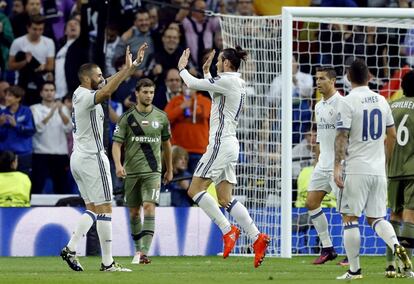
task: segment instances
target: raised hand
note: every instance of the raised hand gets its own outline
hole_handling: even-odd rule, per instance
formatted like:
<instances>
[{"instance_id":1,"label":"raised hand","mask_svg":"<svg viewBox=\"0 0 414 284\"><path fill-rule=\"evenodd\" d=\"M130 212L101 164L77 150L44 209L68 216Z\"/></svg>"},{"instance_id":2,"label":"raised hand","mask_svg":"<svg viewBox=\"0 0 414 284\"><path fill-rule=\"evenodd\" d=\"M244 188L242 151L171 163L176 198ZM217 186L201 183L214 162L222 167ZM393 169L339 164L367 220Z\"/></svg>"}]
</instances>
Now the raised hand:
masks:
<instances>
[{"instance_id":1,"label":"raised hand","mask_svg":"<svg viewBox=\"0 0 414 284\"><path fill-rule=\"evenodd\" d=\"M126 68L131 68L133 64L132 59L132 55L130 51L130 46L128 45L126 49L125 58L125 64Z\"/></svg>"},{"instance_id":2,"label":"raised hand","mask_svg":"<svg viewBox=\"0 0 414 284\"><path fill-rule=\"evenodd\" d=\"M210 69L210 67L215 55L215 50L213 49L209 54L208 58L207 59L203 65L203 70L204 74L208 74Z\"/></svg>"},{"instance_id":3,"label":"raised hand","mask_svg":"<svg viewBox=\"0 0 414 284\"><path fill-rule=\"evenodd\" d=\"M190 49L188 48L186 49L185 49L182 55L179 60L178 65L178 69L181 70L185 68L187 66L190 54Z\"/></svg>"},{"instance_id":4,"label":"raised hand","mask_svg":"<svg viewBox=\"0 0 414 284\"><path fill-rule=\"evenodd\" d=\"M142 44L137 52L137 56L133 64L135 67L141 64L144 58L145 52L145 51L148 47L148 45L149 44L145 43L143 44Z\"/></svg>"}]
</instances>

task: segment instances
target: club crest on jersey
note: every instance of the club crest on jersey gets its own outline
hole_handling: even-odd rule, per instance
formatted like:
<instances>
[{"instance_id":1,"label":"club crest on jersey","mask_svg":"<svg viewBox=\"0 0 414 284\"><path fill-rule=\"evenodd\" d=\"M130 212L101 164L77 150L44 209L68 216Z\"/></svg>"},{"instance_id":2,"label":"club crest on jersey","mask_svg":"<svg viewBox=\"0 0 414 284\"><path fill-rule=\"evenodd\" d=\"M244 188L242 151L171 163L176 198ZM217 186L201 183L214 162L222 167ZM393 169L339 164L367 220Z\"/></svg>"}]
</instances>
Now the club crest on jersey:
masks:
<instances>
[{"instance_id":1,"label":"club crest on jersey","mask_svg":"<svg viewBox=\"0 0 414 284\"><path fill-rule=\"evenodd\" d=\"M157 121L152 121L152 123L151 124L154 129L160 128L159 127L159 122Z\"/></svg>"}]
</instances>

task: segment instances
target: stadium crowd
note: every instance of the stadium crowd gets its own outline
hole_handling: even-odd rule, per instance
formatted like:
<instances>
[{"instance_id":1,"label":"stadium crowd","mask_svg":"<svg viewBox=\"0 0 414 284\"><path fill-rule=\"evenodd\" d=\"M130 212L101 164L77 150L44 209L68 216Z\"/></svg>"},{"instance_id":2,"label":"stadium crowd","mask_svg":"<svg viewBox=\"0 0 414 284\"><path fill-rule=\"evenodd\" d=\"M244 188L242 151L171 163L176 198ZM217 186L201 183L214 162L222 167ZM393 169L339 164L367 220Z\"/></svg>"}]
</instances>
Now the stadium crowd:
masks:
<instances>
[{"instance_id":1,"label":"stadium crowd","mask_svg":"<svg viewBox=\"0 0 414 284\"><path fill-rule=\"evenodd\" d=\"M173 151L174 180L165 190L174 192L172 204L178 206L191 206L192 202L184 193L189 185L184 178L190 177L207 146L211 101L207 93L187 89L179 76L177 65L183 50L189 47L191 54L188 70L192 75L202 77L202 66L211 49L221 50L223 46L218 17L208 17L202 10L246 16L280 13L280 7L287 5L338 6L347 7L410 7L414 1L404 0L346 0L340 1L318 0L286 1L232 0L109 1L108 13L104 17L98 0L60 0L52 1L30 0L2 0L0 7L0 151L13 153L0 155L6 165L1 171L8 172L17 170L28 175L32 184L31 193L78 193L70 173L69 164L72 142L72 125L71 120L72 94L79 84L77 69L86 62L98 62L107 78L124 67L125 51L128 45L134 55L145 41L148 45L144 60L137 71L120 85L107 106L108 118L108 135L107 151L111 150L112 133L119 116L136 103L135 90L136 84L140 78L150 78L156 85L153 104L158 108L165 111L171 124ZM314 71L307 62L343 66L353 56L365 56L372 76L371 87L388 98L399 88L399 80L384 80L383 78L400 79L414 64L414 30L400 30L390 37L385 30L368 27L358 32L362 27L326 24L309 36L313 46L304 46L308 41L296 41L292 93L294 106L293 146L303 147L303 151L296 148L298 166L295 170L296 179L301 169L311 164L314 156L309 145L312 134L312 112L318 95L315 91ZM17 175L6 180L0 175L0 206L28 206L28 201L12 204L3 194L11 194L7 188L23 182L27 192L27 176ZM278 96L280 92L279 78L275 78L268 92L269 96ZM122 182L113 171L114 191L122 191ZM385 62L369 62L378 54L387 54L390 59ZM303 51L308 48L321 55L307 58ZM341 78L339 89L346 94L346 78ZM397 47L401 41L410 48L401 50ZM19 158L15 166L9 167L14 158L14 154ZM344 74L344 70L336 70L338 74ZM303 35L295 34L298 40ZM305 23L295 23L299 27Z\"/></svg>"}]
</instances>

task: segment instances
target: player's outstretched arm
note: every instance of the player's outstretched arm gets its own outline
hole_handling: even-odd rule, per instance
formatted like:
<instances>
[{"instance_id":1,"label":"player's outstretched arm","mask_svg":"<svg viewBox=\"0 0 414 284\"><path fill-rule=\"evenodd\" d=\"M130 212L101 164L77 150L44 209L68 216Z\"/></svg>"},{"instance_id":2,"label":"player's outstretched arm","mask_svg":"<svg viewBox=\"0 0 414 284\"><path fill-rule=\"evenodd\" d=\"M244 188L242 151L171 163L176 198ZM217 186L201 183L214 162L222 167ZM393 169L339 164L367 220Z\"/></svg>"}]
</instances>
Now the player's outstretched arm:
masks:
<instances>
[{"instance_id":1,"label":"player's outstretched arm","mask_svg":"<svg viewBox=\"0 0 414 284\"><path fill-rule=\"evenodd\" d=\"M179 72L181 77L187 86L192 89L197 90L205 91L214 92L225 94L231 86L227 86L223 80L208 78L210 79L198 79L193 76L185 69L188 63L190 51L188 47L183 53L179 60L178 65Z\"/></svg>"},{"instance_id":2,"label":"player's outstretched arm","mask_svg":"<svg viewBox=\"0 0 414 284\"><path fill-rule=\"evenodd\" d=\"M140 65L143 59L145 53L145 49L149 46L145 42L139 49L137 54L137 58L132 62L132 55L130 52L130 47L128 46L126 50L125 59L125 68L124 68L116 73L107 80L107 84L99 90L97 91L95 99L95 103L97 104L101 103L106 100L109 99L113 92L118 88L120 84L134 72L136 67Z\"/></svg>"}]
</instances>

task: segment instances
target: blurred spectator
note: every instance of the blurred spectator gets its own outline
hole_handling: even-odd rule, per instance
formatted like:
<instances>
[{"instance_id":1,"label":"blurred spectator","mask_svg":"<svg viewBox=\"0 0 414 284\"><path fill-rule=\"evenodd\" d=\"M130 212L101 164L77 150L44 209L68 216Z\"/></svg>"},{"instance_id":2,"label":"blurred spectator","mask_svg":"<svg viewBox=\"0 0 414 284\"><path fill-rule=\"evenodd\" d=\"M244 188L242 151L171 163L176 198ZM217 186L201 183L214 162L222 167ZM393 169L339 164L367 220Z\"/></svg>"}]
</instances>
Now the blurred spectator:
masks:
<instances>
[{"instance_id":1,"label":"blurred spectator","mask_svg":"<svg viewBox=\"0 0 414 284\"><path fill-rule=\"evenodd\" d=\"M323 7L358 7L357 1L353 0L321 0L321 2L320 6Z\"/></svg>"},{"instance_id":2,"label":"blurred spectator","mask_svg":"<svg viewBox=\"0 0 414 284\"><path fill-rule=\"evenodd\" d=\"M152 56L154 52L154 47L151 33L150 28L150 24L149 15L148 11L144 9L139 9L135 16L134 25L127 30L121 37L121 42L117 46L115 50L114 60L120 57L125 55L126 46L130 46L130 50L132 54L136 54L139 47L145 42L149 45L145 53L144 59L139 68L139 72L136 72L138 77L142 77L145 68L148 66L149 61Z\"/></svg>"},{"instance_id":3,"label":"blurred spectator","mask_svg":"<svg viewBox=\"0 0 414 284\"><path fill-rule=\"evenodd\" d=\"M182 93L172 98L165 108L165 112L167 113L171 126L171 131L172 137L171 141L172 145L177 145L183 147L189 154L189 159L188 170L193 173L197 164L201 157L205 152L208 144L210 112L211 108L211 101L207 98L183 85L184 89Z\"/></svg>"},{"instance_id":4,"label":"blurred spectator","mask_svg":"<svg viewBox=\"0 0 414 284\"><path fill-rule=\"evenodd\" d=\"M42 4L41 0L26 0L24 8L25 8L24 13L17 14L11 19L11 23L13 28L13 33L15 38L20 37L26 34L27 28L31 22L30 18L34 16L41 16ZM55 42L55 38L52 26L49 22L44 22L44 35L50 38Z\"/></svg>"},{"instance_id":5,"label":"blurred spectator","mask_svg":"<svg viewBox=\"0 0 414 284\"><path fill-rule=\"evenodd\" d=\"M108 10L109 14L108 18L110 19L110 25L117 24L119 32L121 33L125 32L128 28L130 28L134 21L135 16L141 5L141 0L122 0L118 1L109 1L109 8Z\"/></svg>"},{"instance_id":6,"label":"blurred spectator","mask_svg":"<svg viewBox=\"0 0 414 284\"><path fill-rule=\"evenodd\" d=\"M105 77L107 77L111 76L116 73L115 65L114 64L113 59L115 55L115 51L117 46L120 42L119 32L116 26L114 25L108 25L106 28L106 40L105 61L105 70L106 74Z\"/></svg>"},{"instance_id":7,"label":"blurred spectator","mask_svg":"<svg viewBox=\"0 0 414 284\"><path fill-rule=\"evenodd\" d=\"M237 15L246 16L254 16L255 14L253 3L253 0L237 0L236 2L237 4L236 9L237 9L236 13Z\"/></svg>"},{"instance_id":8,"label":"blurred spectator","mask_svg":"<svg viewBox=\"0 0 414 284\"><path fill-rule=\"evenodd\" d=\"M171 99L179 94L182 90L182 80L179 74L178 69L172 68L167 71L165 80L163 85L157 88L153 103L158 108L163 110Z\"/></svg>"},{"instance_id":9,"label":"blurred spectator","mask_svg":"<svg viewBox=\"0 0 414 284\"><path fill-rule=\"evenodd\" d=\"M47 72L53 72L54 68L55 45L51 39L43 36L44 26L44 20L42 16L33 16L27 28L27 34L15 39L11 45L9 59L9 70L18 70L18 85L25 89L27 93L25 100L25 103L29 105L40 102L38 91L44 82L43 75L48 76Z\"/></svg>"},{"instance_id":10,"label":"blurred spectator","mask_svg":"<svg viewBox=\"0 0 414 284\"><path fill-rule=\"evenodd\" d=\"M164 31L162 38L162 46L155 53L153 58L148 68L148 72L145 73L145 76L152 78L157 83L165 81L166 72L171 69L177 67L179 59L181 56L184 50L183 48L179 46L180 34L176 29L169 28ZM197 72L190 60L189 70L194 76Z\"/></svg>"},{"instance_id":11,"label":"blurred spectator","mask_svg":"<svg viewBox=\"0 0 414 284\"><path fill-rule=\"evenodd\" d=\"M135 74L133 74L122 82L112 96L112 100L116 102L120 102L123 106L123 109L126 110L128 109L136 103L135 93L135 89L138 79ZM118 72L119 71L123 68L124 68L125 58L124 56L120 56L115 62L115 68Z\"/></svg>"},{"instance_id":12,"label":"blurred spectator","mask_svg":"<svg viewBox=\"0 0 414 284\"><path fill-rule=\"evenodd\" d=\"M18 170L30 175L32 166L32 137L35 132L35 128L31 111L29 107L21 105L21 102L25 94L24 90L20 87L16 86L10 86L6 91L6 95L5 102L6 108L0 111L0 151L6 151L4 150L12 151L18 155L19 164L18 166Z\"/></svg>"},{"instance_id":13,"label":"blurred spectator","mask_svg":"<svg viewBox=\"0 0 414 284\"><path fill-rule=\"evenodd\" d=\"M147 7L149 15L150 24L150 28L153 32L154 31L158 29L159 29L158 11L158 7L154 5L152 5Z\"/></svg>"},{"instance_id":14,"label":"blurred spectator","mask_svg":"<svg viewBox=\"0 0 414 284\"><path fill-rule=\"evenodd\" d=\"M55 11L51 11L51 13L56 13L52 15L51 16L51 22L53 22L52 26L55 39L60 40L65 36L66 30L66 26L68 19L69 21L72 15L73 9L77 0L56 0L54 1L56 6L49 10L57 9ZM44 11L44 13L49 14L48 11Z\"/></svg>"},{"instance_id":15,"label":"blurred spectator","mask_svg":"<svg viewBox=\"0 0 414 284\"><path fill-rule=\"evenodd\" d=\"M13 17L19 14L25 13L24 12L24 5L23 0L13 0L12 10L11 13L11 17Z\"/></svg>"},{"instance_id":16,"label":"blurred spectator","mask_svg":"<svg viewBox=\"0 0 414 284\"><path fill-rule=\"evenodd\" d=\"M77 73L81 65L88 62L88 56L86 51L88 47L88 34L87 30L81 30L80 22L77 19L73 18L66 23L65 30L65 37L62 41L56 55L55 72L56 95L56 99L61 99L68 93L73 93L79 85L79 81Z\"/></svg>"},{"instance_id":17,"label":"blurred spectator","mask_svg":"<svg viewBox=\"0 0 414 284\"><path fill-rule=\"evenodd\" d=\"M0 207L30 207L30 191L31 183L29 177L25 174L21 172L17 171L18 161L17 156L13 152L9 151L1 151L0 154Z\"/></svg>"},{"instance_id":18,"label":"blurred spectator","mask_svg":"<svg viewBox=\"0 0 414 284\"><path fill-rule=\"evenodd\" d=\"M6 90L7 89L9 88L9 83L6 81L0 81L0 110L2 110L6 108L5 104Z\"/></svg>"},{"instance_id":19,"label":"blurred spectator","mask_svg":"<svg viewBox=\"0 0 414 284\"><path fill-rule=\"evenodd\" d=\"M160 30L162 30L169 26L172 22L174 22L181 23L185 17L187 17L188 13L189 13L188 9L190 5L191 0L173 0L169 1L173 6L174 7L168 6L161 7L158 11L158 14Z\"/></svg>"},{"instance_id":20,"label":"blurred spectator","mask_svg":"<svg viewBox=\"0 0 414 284\"><path fill-rule=\"evenodd\" d=\"M292 179L296 180L298 178L299 174L303 168L312 165L315 161L316 131L309 131L304 135L304 139L300 143L293 147L292 152Z\"/></svg>"},{"instance_id":21,"label":"blurred spectator","mask_svg":"<svg viewBox=\"0 0 414 284\"><path fill-rule=\"evenodd\" d=\"M293 57L292 68L292 78L293 82L292 97L292 102L293 106L292 113L292 141L293 145L300 143L304 137L304 134L310 130L312 116L311 101L313 93L313 79L311 75L300 71L299 65L294 55ZM281 98L282 84L282 79L280 75L273 80L270 89L270 98L271 102L277 98Z\"/></svg>"},{"instance_id":22,"label":"blurred spectator","mask_svg":"<svg viewBox=\"0 0 414 284\"><path fill-rule=\"evenodd\" d=\"M5 78L5 71L7 68L8 57L9 53L9 49L14 39L13 33L12 29L11 24L7 16L2 12L0 12L0 50L1 54L0 59L0 78L3 79Z\"/></svg>"},{"instance_id":23,"label":"blurred spectator","mask_svg":"<svg viewBox=\"0 0 414 284\"><path fill-rule=\"evenodd\" d=\"M33 184L32 193L42 193L46 182L47 178L51 177L53 184L53 193L58 194L70 193L67 187L67 180L69 165L68 149L66 136L72 129L69 110L64 106L60 100L55 100L55 85L51 82L46 82L39 93L42 98L42 102L31 106L36 132L33 138L33 149L32 180Z\"/></svg>"},{"instance_id":24,"label":"blurred spectator","mask_svg":"<svg viewBox=\"0 0 414 284\"><path fill-rule=\"evenodd\" d=\"M193 203L191 199L187 194L187 190L190 184L191 178L192 177L191 173L187 171L188 165L188 152L183 148L179 146L173 146L172 149L173 176L172 182L168 184L168 188L171 193L171 206L178 207L187 207L192 206ZM175 178L178 181L174 181Z\"/></svg>"},{"instance_id":25,"label":"blurred spectator","mask_svg":"<svg viewBox=\"0 0 414 284\"><path fill-rule=\"evenodd\" d=\"M187 46L191 52L191 57L193 61L198 67L201 71L201 65L203 53L205 49L209 49L213 47L213 37L214 33L220 31L219 19L215 17L206 17L204 13L200 12L196 12L192 11L190 16L186 17L183 21L183 26L185 31L185 35ZM193 8L199 10L206 10L206 4L204 0L195 0L192 5Z\"/></svg>"}]
</instances>

